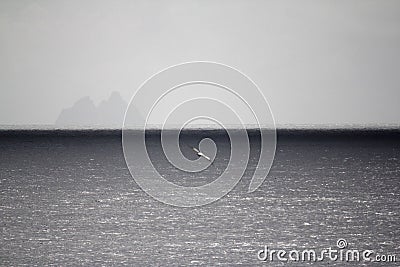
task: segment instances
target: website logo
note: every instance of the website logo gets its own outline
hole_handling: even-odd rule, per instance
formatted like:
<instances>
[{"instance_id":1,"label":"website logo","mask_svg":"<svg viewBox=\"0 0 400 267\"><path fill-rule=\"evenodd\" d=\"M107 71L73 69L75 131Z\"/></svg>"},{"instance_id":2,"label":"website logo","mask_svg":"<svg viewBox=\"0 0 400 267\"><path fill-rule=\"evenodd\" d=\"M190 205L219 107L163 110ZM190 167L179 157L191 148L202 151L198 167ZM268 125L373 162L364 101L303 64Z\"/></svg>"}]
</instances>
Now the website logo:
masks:
<instances>
[{"instance_id":1,"label":"website logo","mask_svg":"<svg viewBox=\"0 0 400 267\"><path fill-rule=\"evenodd\" d=\"M261 138L261 149L257 166L248 188L248 192L253 192L261 185L268 174L274 158L276 143L276 130L273 116L268 103L262 92L252 80L238 70L222 64L210 62L189 62L170 67L156 74L143 83L133 96L126 111L122 134L122 140L125 159L130 172L135 181L147 194L164 203L175 206L184 207L200 206L216 201L232 190L244 174L249 160L250 150L248 127L259 129ZM180 147L180 135L183 130L197 121L206 122L223 129L228 133L230 141L230 155L229 162L223 173L214 181L205 185L194 187L187 187L178 185L166 180L153 164L149 156L146 140L146 132L150 129L160 129L162 149L170 164L180 170L190 173L199 173L209 167L214 162L218 147L211 138L204 138L197 147L190 147L199 158L191 160L184 156ZM212 90L205 89L212 86Z\"/></svg>"}]
</instances>

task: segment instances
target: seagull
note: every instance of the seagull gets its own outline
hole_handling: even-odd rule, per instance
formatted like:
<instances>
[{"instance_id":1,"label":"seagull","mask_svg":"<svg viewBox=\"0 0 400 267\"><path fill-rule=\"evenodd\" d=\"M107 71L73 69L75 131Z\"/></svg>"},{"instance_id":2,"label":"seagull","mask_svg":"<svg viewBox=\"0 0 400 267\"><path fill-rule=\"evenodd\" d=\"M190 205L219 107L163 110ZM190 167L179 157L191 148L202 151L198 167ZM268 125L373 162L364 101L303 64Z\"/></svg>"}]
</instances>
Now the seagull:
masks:
<instances>
[{"instance_id":1,"label":"seagull","mask_svg":"<svg viewBox=\"0 0 400 267\"><path fill-rule=\"evenodd\" d=\"M195 151L199 157L202 157L206 159L211 162L211 161L210 157L207 156L201 152L201 151L194 147L190 147L194 150L192 151Z\"/></svg>"}]
</instances>

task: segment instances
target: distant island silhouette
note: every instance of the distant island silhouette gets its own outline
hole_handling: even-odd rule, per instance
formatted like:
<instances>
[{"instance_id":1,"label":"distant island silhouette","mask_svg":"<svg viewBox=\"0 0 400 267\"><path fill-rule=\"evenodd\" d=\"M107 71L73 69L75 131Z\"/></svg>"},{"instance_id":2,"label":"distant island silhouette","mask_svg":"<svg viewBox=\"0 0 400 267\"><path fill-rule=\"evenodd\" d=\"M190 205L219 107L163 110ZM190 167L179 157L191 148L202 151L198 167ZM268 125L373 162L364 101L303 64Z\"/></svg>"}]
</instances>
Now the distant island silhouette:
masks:
<instances>
[{"instance_id":1,"label":"distant island silhouette","mask_svg":"<svg viewBox=\"0 0 400 267\"><path fill-rule=\"evenodd\" d=\"M71 107L63 109L59 115L55 123L58 126L99 126L106 127L121 128L123 124L124 114L127 107L127 102L123 100L119 92L114 91L107 100L103 100L98 106L95 105L90 97L86 96L80 99L76 102Z\"/></svg>"}]
</instances>

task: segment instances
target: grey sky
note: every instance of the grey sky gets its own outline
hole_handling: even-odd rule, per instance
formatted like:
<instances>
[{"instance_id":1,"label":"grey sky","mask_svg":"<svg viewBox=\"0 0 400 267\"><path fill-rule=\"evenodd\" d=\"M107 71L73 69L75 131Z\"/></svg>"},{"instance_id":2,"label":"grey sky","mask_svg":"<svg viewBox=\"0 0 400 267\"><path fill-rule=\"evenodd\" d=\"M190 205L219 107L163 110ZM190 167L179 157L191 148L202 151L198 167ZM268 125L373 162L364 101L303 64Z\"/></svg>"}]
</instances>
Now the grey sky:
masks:
<instances>
[{"instance_id":1,"label":"grey sky","mask_svg":"<svg viewBox=\"0 0 400 267\"><path fill-rule=\"evenodd\" d=\"M128 100L141 83L153 74L166 67L183 62L197 60L217 61L237 68L251 77L263 91L270 104L278 124L316 124L345 123L400 124L400 1L352 1L231 1L70 1L12 1L1 0L0 8L0 124L53 124L62 109L70 106L83 96L89 96L97 103L108 98L112 91L119 91L124 99Z\"/></svg>"}]
</instances>

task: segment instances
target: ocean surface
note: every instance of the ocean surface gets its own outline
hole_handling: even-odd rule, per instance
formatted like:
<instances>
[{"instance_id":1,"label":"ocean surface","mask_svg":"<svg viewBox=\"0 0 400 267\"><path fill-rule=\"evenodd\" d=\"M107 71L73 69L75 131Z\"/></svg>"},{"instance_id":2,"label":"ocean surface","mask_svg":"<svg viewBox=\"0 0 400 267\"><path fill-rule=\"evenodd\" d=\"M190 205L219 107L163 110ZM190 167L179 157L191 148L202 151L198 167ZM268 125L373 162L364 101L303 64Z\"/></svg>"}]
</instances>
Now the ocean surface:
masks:
<instances>
[{"instance_id":1,"label":"ocean surface","mask_svg":"<svg viewBox=\"0 0 400 267\"><path fill-rule=\"evenodd\" d=\"M248 168L243 178L231 192L220 200L202 207L190 208L173 207L159 202L142 191L131 177L124 160L120 131L6 130L0 131L0 266L177 266L187 265L302 266L306 265L325 266L398 266L398 263L382 263L330 261L286 263L276 260L263 262L258 259L258 252L267 246L271 249L295 250L337 248L337 239L346 239L348 248L362 250L369 249L380 255L396 255L400 261L400 130L300 130L279 130L275 159L268 177L257 191L247 194L249 182L257 162L260 141L257 133L250 134L251 156ZM199 176L183 175L173 169L161 152L158 132L148 134L149 149L154 165L165 174L166 179L181 185L199 185L210 182L224 168L229 150L226 135L220 131L191 131L182 136L182 141L195 146L202 137L210 137L216 141L218 152L213 169L206 170Z\"/></svg>"}]
</instances>

